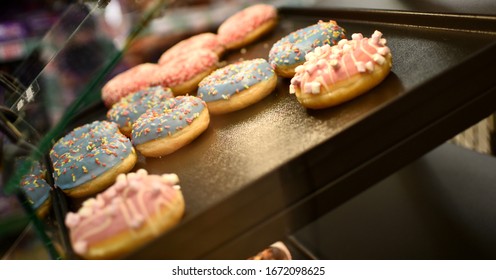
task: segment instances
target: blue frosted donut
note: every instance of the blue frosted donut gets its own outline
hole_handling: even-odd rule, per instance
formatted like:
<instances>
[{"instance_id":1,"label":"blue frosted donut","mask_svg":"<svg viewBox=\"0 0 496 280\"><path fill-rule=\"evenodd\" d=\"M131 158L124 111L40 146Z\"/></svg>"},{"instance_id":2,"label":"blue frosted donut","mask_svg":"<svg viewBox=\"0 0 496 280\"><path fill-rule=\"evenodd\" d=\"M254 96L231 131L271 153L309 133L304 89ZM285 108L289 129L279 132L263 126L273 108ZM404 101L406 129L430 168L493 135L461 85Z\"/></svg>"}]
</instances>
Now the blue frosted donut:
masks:
<instances>
[{"instance_id":1,"label":"blue frosted donut","mask_svg":"<svg viewBox=\"0 0 496 280\"><path fill-rule=\"evenodd\" d=\"M123 98L118 102L113 105L111 109L107 113L107 120L117 123L121 132L127 136L131 135L132 124L147 110L154 107L168 99L175 97L170 89L159 86L155 86L142 90L136 92Z\"/></svg>"},{"instance_id":2,"label":"blue frosted donut","mask_svg":"<svg viewBox=\"0 0 496 280\"><path fill-rule=\"evenodd\" d=\"M129 139L119 132L117 124L109 121L95 121L92 123L84 125L75 129L62 138L57 141L50 152L50 156L52 161L54 172L54 182L56 186L60 188L69 195L75 197L82 197L90 195L100 191L111 185L115 179L118 173L130 171L136 162L136 155Z\"/></svg>"},{"instance_id":3,"label":"blue frosted donut","mask_svg":"<svg viewBox=\"0 0 496 280\"><path fill-rule=\"evenodd\" d=\"M40 163L34 162L31 167L29 173L21 177L20 188L25 194L27 198L29 203L37 213L40 217L44 217L48 212L49 208L51 204L50 195L50 186L45 180L45 171L47 170L42 170ZM22 159L22 161L17 162L16 166L20 167L21 162L29 159Z\"/></svg>"},{"instance_id":4,"label":"blue frosted donut","mask_svg":"<svg viewBox=\"0 0 496 280\"><path fill-rule=\"evenodd\" d=\"M231 64L215 71L201 81L199 85L197 96L203 99L209 105L209 110L212 114L223 113L230 111L238 110L254 103L273 91L277 81L277 77L269 63L265 59L259 58L258 59L248 60ZM241 105L231 108L226 111L221 107L229 106L228 102L232 99L247 93L254 96L245 96L251 100L236 103ZM259 87L262 86L261 90L257 90L252 93L248 91L255 87Z\"/></svg>"},{"instance_id":5,"label":"blue frosted donut","mask_svg":"<svg viewBox=\"0 0 496 280\"><path fill-rule=\"evenodd\" d=\"M293 32L282 38L273 45L269 53L269 62L279 76L286 77L291 77L295 74L294 69L299 65L305 62L305 55L319 46L326 45L324 44L335 45L340 40L345 38L345 30L332 20L325 22L321 20L317 24L306 27Z\"/></svg>"},{"instance_id":6,"label":"blue frosted donut","mask_svg":"<svg viewBox=\"0 0 496 280\"><path fill-rule=\"evenodd\" d=\"M157 106L148 110L137 119L133 124L131 137L132 143L144 156L159 157L170 153L180 148L190 142L199 135L207 128L209 121L209 117L205 102L199 98L194 96L180 96L170 99ZM175 143L170 148L166 142L169 140Z\"/></svg>"}]
</instances>

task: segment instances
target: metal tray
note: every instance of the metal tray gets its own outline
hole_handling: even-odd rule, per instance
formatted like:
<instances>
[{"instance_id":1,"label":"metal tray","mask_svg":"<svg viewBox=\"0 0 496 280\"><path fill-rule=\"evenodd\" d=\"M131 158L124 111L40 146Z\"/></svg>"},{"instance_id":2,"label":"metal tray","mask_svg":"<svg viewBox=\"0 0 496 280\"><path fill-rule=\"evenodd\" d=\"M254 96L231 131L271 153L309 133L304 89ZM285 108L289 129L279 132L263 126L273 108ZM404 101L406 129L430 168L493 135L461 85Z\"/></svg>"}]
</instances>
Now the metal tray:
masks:
<instances>
[{"instance_id":1,"label":"metal tray","mask_svg":"<svg viewBox=\"0 0 496 280\"><path fill-rule=\"evenodd\" d=\"M493 77L496 63L496 17L416 13L373 10L349 10L280 8L280 23L273 32L241 51L233 51L226 56L227 62L258 57L267 58L271 45L282 37L299 28L314 24L319 20L335 20L351 34L359 31L368 37L376 29L383 33L393 54L393 69L384 82L361 97L336 107L317 111L304 109L288 91L289 80L280 78L275 92L260 102L246 109L226 115L212 117L208 130L187 147L160 159L140 158L136 168L145 168L151 173L175 172L179 175L186 202L186 214L179 225L128 257L132 259L230 259L245 258L321 216L490 113L496 110L496 82Z\"/></svg>"}]
</instances>

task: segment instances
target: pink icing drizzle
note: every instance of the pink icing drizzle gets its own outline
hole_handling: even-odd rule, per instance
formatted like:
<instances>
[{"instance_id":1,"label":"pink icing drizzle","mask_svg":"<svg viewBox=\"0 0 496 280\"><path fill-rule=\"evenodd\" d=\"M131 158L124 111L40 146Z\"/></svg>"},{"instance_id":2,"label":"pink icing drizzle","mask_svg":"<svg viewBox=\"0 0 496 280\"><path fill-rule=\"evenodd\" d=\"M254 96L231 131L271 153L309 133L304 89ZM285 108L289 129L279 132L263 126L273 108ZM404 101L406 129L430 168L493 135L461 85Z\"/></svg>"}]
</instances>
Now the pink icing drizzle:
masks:
<instances>
[{"instance_id":1,"label":"pink icing drizzle","mask_svg":"<svg viewBox=\"0 0 496 280\"><path fill-rule=\"evenodd\" d=\"M312 52L308 53L306 57L306 62L296 68L296 73L291 82L290 89L290 93L294 93L298 87L303 93L312 94L319 94L321 91L321 86L325 88L349 78L354 75L361 73L370 72L374 70L375 65L381 65L386 62L385 56L390 53L390 49L385 45L386 41L382 36L381 32L375 31L370 38L365 38L359 33L352 34L352 40L342 39L334 46L326 45L317 48Z\"/></svg>"},{"instance_id":2,"label":"pink icing drizzle","mask_svg":"<svg viewBox=\"0 0 496 280\"><path fill-rule=\"evenodd\" d=\"M247 34L253 31L261 25L266 22L277 17L277 11L274 6L266 4L256 4L238 12L227 19L222 23L218 30L219 41L223 44L227 44L233 42L243 39Z\"/></svg>"},{"instance_id":3,"label":"pink icing drizzle","mask_svg":"<svg viewBox=\"0 0 496 280\"><path fill-rule=\"evenodd\" d=\"M116 182L104 192L100 194L95 198L91 198L85 201L77 213L69 212L66 217L65 222L70 231L70 236L75 252L79 254L85 254L92 244L108 239L121 232L140 229L144 224L146 220L168 205L176 196L179 188L177 175L173 174L155 175L149 175L144 169L140 169L136 173L120 174L117 178ZM149 224L156 235L161 234L153 224Z\"/></svg>"}]
</instances>

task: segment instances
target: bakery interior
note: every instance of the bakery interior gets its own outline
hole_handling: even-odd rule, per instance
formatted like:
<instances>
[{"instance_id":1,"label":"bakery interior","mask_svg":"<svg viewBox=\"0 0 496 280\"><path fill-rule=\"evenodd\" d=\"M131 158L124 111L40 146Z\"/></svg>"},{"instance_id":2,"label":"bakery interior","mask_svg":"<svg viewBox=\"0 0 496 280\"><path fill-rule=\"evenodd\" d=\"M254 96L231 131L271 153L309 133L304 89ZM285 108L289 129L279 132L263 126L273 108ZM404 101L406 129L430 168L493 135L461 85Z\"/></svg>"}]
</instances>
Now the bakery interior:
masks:
<instances>
[{"instance_id":1,"label":"bakery interior","mask_svg":"<svg viewBox=\"0 0 496 280\"><path fill-rule=\"evenodd\" d=\"M78 0L19 0L3 4L0 13L0 93L1 111L0 256L4 259L80 259L72 247L64 220L65 215L81 206L82 200L68 198L49 178L51 207L41 219L19 189L20 177L30 172L29 167L16 165L16 158L27 156L50 164L48 154L54 142L76 127L105 118L108 110L101 98L102 87L114 76L139 64L157 62L163 52L182 40L204 32L214 32L230 16L248 6L263 3L276 6L279 20L274 29L241 49L227 51L220 60L225 64L256 58L267 59L270 48L278 40L289 33L322 20L334 20L346 29L349 38L354 32L369 35L379 29L387 39L393 58L391 73L378 85L359 97L334 107L318 110L304 109L289 91L290 79L279 77L274 91L259 102L235 112L211 117L208 129L191 143L167 156L150 158L139 155L133 171L142 168L151 174L177 173L187 209L177 225L122 257L128 259L250 259L280 241L287 247L291 259L355 260L438 259L496 259L496 157L495 113L496 109L496 82L494 78L496 59L496 2L491 0L469 1L336 0L316 1L283 0L265 1L237 0Z\"/></svg>"}]
</instances>

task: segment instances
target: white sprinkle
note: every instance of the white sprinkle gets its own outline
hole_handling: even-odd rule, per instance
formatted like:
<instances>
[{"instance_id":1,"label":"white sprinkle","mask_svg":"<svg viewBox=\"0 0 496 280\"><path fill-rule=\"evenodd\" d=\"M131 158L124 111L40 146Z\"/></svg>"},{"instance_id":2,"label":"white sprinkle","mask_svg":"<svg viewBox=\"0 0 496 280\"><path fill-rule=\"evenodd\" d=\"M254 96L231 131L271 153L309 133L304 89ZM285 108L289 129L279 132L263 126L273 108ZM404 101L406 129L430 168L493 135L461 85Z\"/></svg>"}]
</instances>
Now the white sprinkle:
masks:
<instances>
[{"instance_id":1,"label":"white sprinkle","mask_svg":"<svg viewBox=\"0 0 496 280\"><path fill-rule=\"evenodd\" d=\"M96 202L97 201L93 198L90 198L86 200L82 203L82 207L89 207L93 206Z\"/></svg>"},{"instance_id":2,"label":"white sprinkle","mask_svg":"<svg viewBox=\"0 0 496 280\"><path fill-rule=\"evenodd\" d=\"M390 49L387 47L382 47L378 48L377 52L381 55L384 56L390 52Z\"/></svg>"},{"instance_id":3,"label":"white sprinkle","mask_svg":"<svg viewBox=\"0 0 496 280\"><path fill-rule=\"evenodd\" d=\"M330 61L330 65L334 68L339 68L339 61L337 59L333 59Z\"/></svg>"},{"instance_id":4,"label":"white sprinkle","mask_svg":"<svg viewBox=\"0 0 496 280\"><path fill-rule=\"evenodd\" d=\"M173 173L169 174L163 174L162 176L162 180L164 183L173 184L177 184L179 182L179 178L176 173Z\"/></svg>"},{"instance_id":5,"label":"white sprinkle","mask_svg":"<svg viewBox=\"0 0 496 280\"><path fill-rule=\"evenodd\" d=\"M318 82L312 82L310 83L311 85L311 93L314 94L319 94L320 92L320 88L321 84Z\"/></svg>"},{"instance_id":6,"label":"white sprinkle","mask_svg":"<svg viewBox=\"0 0 496 280\"><path fill-rule=\"evenodd\" d=\"M356 62L355 66L356 66L358 71L361 73L365 72L368 70L365 67L365 63L360 61L358 62Z\"/></svg>"},{"instance_id":7,"label":"white sprinkle","mask_svg":"<svg viewBox=\"0 0 496 280\"><path fill-rule=\"evenodd\" d=\"M343 45L346 45L348 41L347 39L343 39L338 42L338 46L343 47Z\"/></svg>"},{"instance_id":8,"label":"white sprinkle","mask_svg":"<svg viewBox=\"0 0 496 280\"><path fill-rule=\"evenodd\" d=\"M305 94L306 93L311 93L312 91L312 87L311 83L305 83L304 86L303 90Z\"/></svg>"},{"instance_id":9,"label":"white sprinkle","mask_svg":"<svg viewBox=\"0 0 496 280\"><path fill-rule=\"evenodd\" d=\"M295 94L296 93L295 88L293 84L290 84L289 89L289 93L291 94Z\"/></svg>"},{"instance_id":10,"label":"white sprinkle","mask_svg":"<svg viewBox=\"0 0 496 280\"><path fill-rule=\"evenodd\" d=\"M369 62L365 63L365 66L368 71L373 71L374 69L374 65L372 61L367 61Z\"/></svg>"},{"instance_id":11,"label":"white sprinkle","mask_svg":"<svg viewBox=\"0 0 496 280\"><path fill-rule=\"evenodd\" d=\"M147 176L148 174L148 172L144 169L139 169L137 172L138 175L144 177L142 176Z\"/></svg>"},{"instance_id":12,"label":"white sprinkle","mask_svg":"<svg viewBox=\"0 0 496 280\"><path fill-rule=\"evenodd\" d=\"M373 55L373 60L376 62L380 65L381 65L385 62L385 58L379 54L378 55L377 53Z\"/></svg>"},{"instance_id":13,"label":"white sprinkle","mask_svg":"<svg viewBox=\"0 0 496 280\"><path fill-rule=\"evenodd\" d=\"M78 214L71 212L69 212L66 216L65 222L66 226L71 227L73 227L77 225L80 221L80 216Z\"/></svg>"},{"instance_id":14,"label":"white sprinkle","mask_svg":"<svg viewBox=\"0 0 496 280\"><path fill-rule=\"evenodd\" d=\"M90 217L93 213L92 208L88 207L84 207L84 205L78 212L78 214L82 217Z\"/></svg>"},{"instance_id":15,"label":"white sprinkle","mask_svg":"<svg viewBox=\"0 0 496 280\"><path fill-rule=\"evenodd\" d=\"M372 35L372 38L379 38L379 40L382 36L383 34L379 31L377 30L376 29Z\"/></svg>"},{"instance_id":16,"label":"white sprinkle","mask_svg":"<svg viewBox=\"0 0 496 280\"><path fill-rule=\"evenodd\" d=\"M347 44L343 46L343 50L344 52L348 52L352 49L351 45Z\"/></svg>"},{"instance_id":17,"label":"white sprinkle","mask_svg":"<svg viewBox=\"0 0 496 280\"><path fill-rule=\"evenodd\" d=\"M363 35L360 33L356 33L352 34L352 39L355 40L359 40L363 39Z\"/></svg>"},{"instance_id":18,"label":"white sprinkle","mask_svg":"<svg viewBox=\"0 0 496 280\"><path fill-rule=\"evenodd\" d=\"M134 229L136 229L140 227L143 223L144 221L144 217L138 214L138 215L135 216L134 219L133 218L130 224L130 227Z\"/></svg>"},{"instance_id":19,"label":"white sprinkle","mask_svg":"<svg viewBox=\"0 0 496 280\"><path fill-rule=\"evenodd\" d=\"M77 241L74 245L74 251L79 254L83 254L87 252L87 242L85 241Z\"/></svg>"},{"instance_id":20,"label":"white sprinkle","mask_svg":"<svg viewBox=\"0 0 496 280\"><path fill-rule=\"evenodd\" d=\"M331 47L332 46L325 44L327 45L324 45L321 47L323 52L328 52Z\"/></svg>"}]
</instances>

